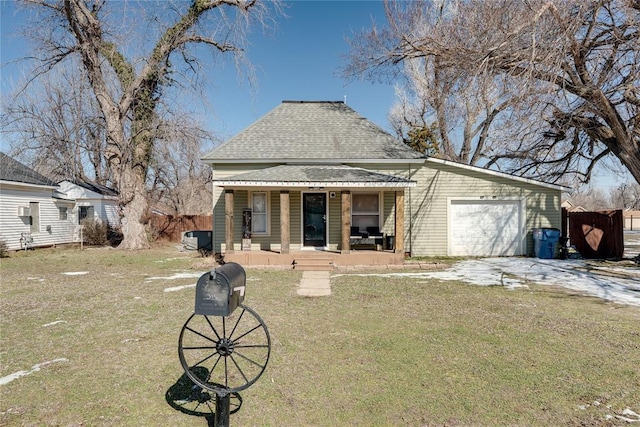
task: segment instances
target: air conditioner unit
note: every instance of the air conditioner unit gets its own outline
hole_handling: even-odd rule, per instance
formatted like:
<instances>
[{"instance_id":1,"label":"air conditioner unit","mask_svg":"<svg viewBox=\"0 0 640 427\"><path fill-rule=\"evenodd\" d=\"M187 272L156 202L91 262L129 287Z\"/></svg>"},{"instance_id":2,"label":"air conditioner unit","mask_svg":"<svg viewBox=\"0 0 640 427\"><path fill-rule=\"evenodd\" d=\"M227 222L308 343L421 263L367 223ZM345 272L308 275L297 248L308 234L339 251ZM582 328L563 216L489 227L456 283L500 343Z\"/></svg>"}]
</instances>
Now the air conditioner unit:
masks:
<instances>
[{"instance_id":1,"label":"air conditioner unit","mask_svg":"<svg viewBox=\"0 0 640 427\"><path fill-rule=\"evenodd\" d=\"M25 207L21 206L22 207L18 207L18 216L23 217L27 217L31 215L29 207Z\"/></svg>"}]
</instances>

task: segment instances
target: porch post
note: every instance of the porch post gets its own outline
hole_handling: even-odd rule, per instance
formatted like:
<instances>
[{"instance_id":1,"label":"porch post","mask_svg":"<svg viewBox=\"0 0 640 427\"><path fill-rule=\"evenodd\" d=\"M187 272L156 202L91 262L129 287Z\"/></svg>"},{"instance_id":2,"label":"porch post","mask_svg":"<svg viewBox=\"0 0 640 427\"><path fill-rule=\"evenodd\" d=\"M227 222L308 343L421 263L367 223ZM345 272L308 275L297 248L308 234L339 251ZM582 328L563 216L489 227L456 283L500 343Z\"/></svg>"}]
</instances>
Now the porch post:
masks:
<instances>
[{"instance_id":1,"label":"porch post","mask_svg":"<svg viewBox=\"0 0 640 427\"><path fill-rule=\"evenodd\" d=\"M350 238L351 216L351 192L347 190L343 190L341 193L341 254L350 254Z\"/></svg>"},{"instance_id":2,"label":"porch post","mask_svg":"<svg viewBox=\"0 0 640 427\"><path fill-rule=\"evenodd\" d=\"M281 190L280 193L280 218L281 240L281 254L290 254L290 195L288 190Z\"/></svg>"},{"instance_id":3,"label":"porch post","mask_svg":"<svg viewBox=\"0 0 640 427\"><path fill-rule=\"evenodd\" d=\"M234 252L233 232L234 230L234 191L225 189L225 252L229 254Z\"/></svg>"},{"instance_id":4,"label":"porch post","mask_svg":"<svg viewBox=\"0 0 640 427\"><path fill-rule=\"evenodd\" d=\"M395 191L395 253L404 253L404 190Z\"/></svg>"}]
</instances>

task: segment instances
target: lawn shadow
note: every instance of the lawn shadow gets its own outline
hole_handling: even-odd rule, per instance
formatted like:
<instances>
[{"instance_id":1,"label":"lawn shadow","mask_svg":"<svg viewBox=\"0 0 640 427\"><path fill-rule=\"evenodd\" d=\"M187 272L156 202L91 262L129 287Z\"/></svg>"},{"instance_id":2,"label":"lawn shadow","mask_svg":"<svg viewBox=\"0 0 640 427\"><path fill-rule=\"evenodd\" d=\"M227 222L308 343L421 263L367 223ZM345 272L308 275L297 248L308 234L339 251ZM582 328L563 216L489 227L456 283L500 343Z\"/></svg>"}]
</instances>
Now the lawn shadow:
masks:
<instances>
[{"instance_id":1,"label":"lawn shadow","mask_svg":"<svg viewBox=\"0 0 640 427\"><path fill-rule=\"evenodd\" d=\"M209 427L214 427L216 424L216 393L205 389L194 383L185 373L166 391L165 398L168 404L174 409L191 416L204 417ZM239 393L235 392L230 394L229 411L229 415L239 411L242 405L242 399ZM190 369L197 377L206 381L209 373L207 369L203 367L194 367Z\"/></svg>"}]
</instances>

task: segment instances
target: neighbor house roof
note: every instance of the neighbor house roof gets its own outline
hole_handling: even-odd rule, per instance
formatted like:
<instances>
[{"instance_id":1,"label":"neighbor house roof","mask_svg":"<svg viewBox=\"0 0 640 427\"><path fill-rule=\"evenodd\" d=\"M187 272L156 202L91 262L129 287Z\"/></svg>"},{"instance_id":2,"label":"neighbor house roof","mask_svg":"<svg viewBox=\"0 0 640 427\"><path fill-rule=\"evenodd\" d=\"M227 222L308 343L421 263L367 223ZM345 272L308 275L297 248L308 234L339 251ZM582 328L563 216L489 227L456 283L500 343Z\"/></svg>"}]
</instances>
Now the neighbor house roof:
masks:
<instances>
[{"instance_id":1,"label":"neighbor house roof","mask_svg":"<svg viewBox=\"0 0 640 427\"><path fill-rule=\"evenodd\" d=\"M341 165L280 165L273 167L267 168L213 181L214 185L225 186L250 186L267 184L272 186L293 187L299 186L308 187L323 187L337 184L358 187L365 187L369 186L398 188L403 187L413 187L416 183L410 180L390 175L370 171L365 169Z\"/></svg>"},{"instance_id":2,"label":"neighbor house roof","mask_svg":"<svg viewBox=\"0 0 640 427\"><path fill-rule=\"evenodd\" d=\"M72 183L101 195L108 196L116 196L119 194L117 190L107 187L103 185L91 182L80 180L73 180Z\"/></svg>"},{"instance_id":3,"label":"neighbor house roof","mask_svg":"<svg viewBox=\"0 0 640 427\"><path fill-rule=\"evenodd\" d=\"M281 104L244 130L203 157L203 161L210 163L255 163L269 161L332 163L364 163L372 160L378 163L386 161L407 161L423 159L422 155L360 115L341 101L283 101Z\"/></svg>"},{"instance_id":4,"label":"neighbor house roof","mask_svg":"<svg viewBox=\"0 0 640 427\"><path fill-rule=\"evenodd\" d=\"M50 179L21 163L2 152L0 152L0 180L28 184L52 187L57 187L56 183Z\"/></svg>"}]
</instances>

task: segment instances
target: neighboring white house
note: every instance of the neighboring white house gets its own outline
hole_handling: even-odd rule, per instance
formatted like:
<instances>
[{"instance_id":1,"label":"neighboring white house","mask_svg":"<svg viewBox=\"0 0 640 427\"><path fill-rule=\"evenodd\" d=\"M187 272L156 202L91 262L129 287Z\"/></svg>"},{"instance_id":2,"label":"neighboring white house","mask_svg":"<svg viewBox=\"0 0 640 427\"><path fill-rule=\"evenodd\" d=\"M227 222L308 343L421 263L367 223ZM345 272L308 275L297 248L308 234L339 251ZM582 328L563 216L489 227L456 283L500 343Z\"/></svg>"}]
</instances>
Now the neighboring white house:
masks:
<instances>
[{"instance_id":1,"label":"neighboring white house","mask_svg":"<svg viewBox=\"0 0 640 427\"><path fill-rule=\"evenodd\" d=\"M58 184L60 191L76 201L76 206L78 214L78 222L86 218L93 218L108 223L111 227L116 227L120 225L120 221L118 203L118 195L117 191L107 187L93 183L78 181L73 181L65 180Z\"/></svg>"},{"instance_id":2,"label":"neighboring white house","mask_svg":"<svg viewBox=\"0 0 640 427\"><path fill-rule=\"evenodd\" d=\"M80 241L80 222L86 218L94 218L116 228L120 224L117 198L118 192L102 185L78 181L64 181L56 183L0 151L0 239L6 243L8 250L19 250L27 247L52 246Z\"/></svg>"},{"instance_id":3,"label":"neighboring white house","mask_svg":"<svg viewBox=\"0 0 640 427\"><path fill-rule=\"evenodd\" d=\"M48 246L73 242L75 225L77 224L77 217L74 211L75 201L59 191L56 183L1 152L0 153L0 239L6 243L8 250L18 250L25 247Z\"/></svg>"}]
</instances>

